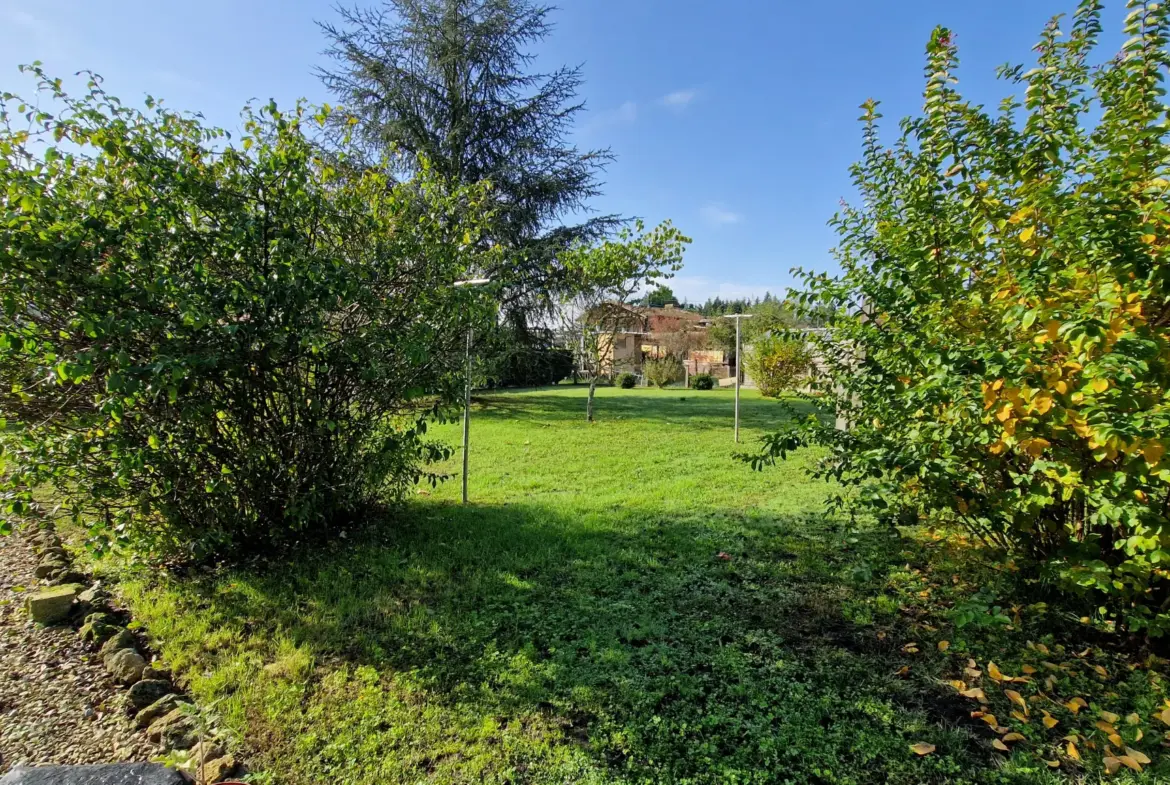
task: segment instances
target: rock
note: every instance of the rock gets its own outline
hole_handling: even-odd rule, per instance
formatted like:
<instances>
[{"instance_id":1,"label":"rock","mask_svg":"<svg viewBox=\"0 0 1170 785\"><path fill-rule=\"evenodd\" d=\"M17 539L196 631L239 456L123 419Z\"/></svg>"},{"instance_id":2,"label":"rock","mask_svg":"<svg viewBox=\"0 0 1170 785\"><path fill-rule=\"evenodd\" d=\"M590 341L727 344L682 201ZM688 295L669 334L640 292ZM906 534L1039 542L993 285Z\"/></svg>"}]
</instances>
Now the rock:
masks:
<instances>
[{"instance_id":1,"label":"rock","mask_svg":"<svg viewBox=\"0 0 1170 785\"><path fill-rule=\"evenodd\" d=\"M93 612L86 616L84 620L85 624L100 622L111 625L116 625L116 619L111 614L104 612Z\"/></svg>"},{"instance_id":2,"label":"rock","mask_svg":"<svg viewBox=\"0 0 1170 785\"><path fill-rule=\"evenodd\" d=\"M100 645L104 643L118 633L121 628L101 621L96 621L83 624L79 631L80 637L87 642Z\"/></svg>"},{"instance_id":3,"label":"rock","mask_svg":"<svg viewBox=\"0 0 1170 785\"><path fill-rule=\"evenodd\" d=\"M104 660L105 667L119 683L131 685L139 681L146 664L145 660L135 649L127 648L116 652Z\"/></svg>"},{"instance_id":4,"label":"rock","mask_svg":"<svg viewBox=\"0 0 1170 785\"><path fill-rule=\"evenodd\" d=\"M105 641L100 650L99 654L104 661L115 653L124 649L134 649L136 643L132 634L127 630L120 628Z\"/></svg>"},{"instance_id":5,"label":"rock","mask_svg":"<svg viewBox=\"0 0 1170 785\"><path fill-rule=\"evenodd\" d=\"M67 570L69 566L64 560L50 558L39 563L34 570L34 576L38 579L44 579L57 572L63 570Z\"/></svg>"},{"instance_id":6,"label":"rock","mask_svg":"<svg viewBox=\"0 0 1170 785\"><path fill-rule=\"evenodd\" d=\"M150 741L170 749L183 750L188 749L194 745L198 740L193 721L191 717L187 715L183 708L176 708L164 716L156 720L147 728L146 735Z\"/></svg>"},{"instance_id":7,"label":"rock","mask_svg":"<svg viewBox=\"0 0 1170 785\"><path fill-rule=\"evenodd\" d=\"M236 767L236 763L234 757L229 754L214 760L204 765L203 770L203 776L206 783L219 783L227 779L234 771Z\"/></svg>"},{"instance_id":8,"label":"rock","mask_svg":"<svg viewBox=\"0 0 1170 785\"><path fill-rule=\"evenodd\" d=\"M149 763L120 763L116 764L80 766L63 766L51 765L30 767L18 766L0 779L0 785L186 785L187 781L181 773L159 764Z\"/></svg>"},{"instance_id":9,"label":"rock","mask_svg":"<svg viewBox=\"0 0 1170 785\"><path fill-rule=\"evenodd\" d=\"M162 667L161 663L154 662L144 670L142 679L147 680L152 680L173 681L172 675L169 669Z\"/></svg>"},{"instance_id":10,"label":"rock","mask_svg":"<svg viewBox=\"0 0 1170 785\"><path fill-rule=\"evenodd\" d=\"M59 545L46 545L41 549L40 554L43 560L51 558L67 563L69 558L68 553Z\"/></svg>"},{"instance_id":11,"label":"rock","mask_svg":"<svg viewBox=\"0 0 1170 785\"><path fill-rule=\"evenodd\" d=\"M48 582L52 585L75 584L83 584L87 578L81 573L70 569L63 569L53 573L48 576ZM80 594L78 599L80 600Z\"/></svg>"},{"instance_id":12,"label":"rock","mask_svg":"<svg viewBox=\"0 0 1170 785\"><path fill-rule=\"evenodd\" d=\"M109 595L102 587L101 581L98 581L89 588L79 594L77 599L80 606L84 609L89 610L104 607L108 601Z\"/></svg>"},{"instance_id":13,"label":"rock","mask_svg":"<svg viewBox=\"0 0 1170 785\"><path fill-rule=\"evenodd\" d=\"M198 772L198 766L202 764L207 764L214 760L224 756L225 752L220 744L210 740L205 740L192 747L190 752L189 763L193 766L195 771Z\"/></svg>"},{"instance_id":14,"label":"rock","mask_svg":"<svg viewBox=\"0 0 1170 785\"><path fill-rule=\"evenodd\" d=\"M155 703L160 699L174 691L168 681L142 678L131 687L128 694L131 704L138 709L143 709Z\"/></svg>"},{"instance_id":15,"label":"rock","mask_svg":"<svg viewBox=\"0 0 1170 785\"><path fill-rule=\"evenodd\" d=\"M81 588L76 585L70 584L55 587L37 592L29 596L26 603L29 613L36 622L47 625L58 623L68 618L72 610L72 605Z\"/></svg>"},{"instance_id":16,"label":"rock","mask_svg":"<svg viewBox=\"0 0 1170 785\"><path fill-rule=\"evenodd\" d=\"M135 718L135 722L138 728L142 729L148 727L156 720L167 715L179 707L180 699L178 695L173 694L165 696L138 712Z\"/></svg>"}]
</instances>

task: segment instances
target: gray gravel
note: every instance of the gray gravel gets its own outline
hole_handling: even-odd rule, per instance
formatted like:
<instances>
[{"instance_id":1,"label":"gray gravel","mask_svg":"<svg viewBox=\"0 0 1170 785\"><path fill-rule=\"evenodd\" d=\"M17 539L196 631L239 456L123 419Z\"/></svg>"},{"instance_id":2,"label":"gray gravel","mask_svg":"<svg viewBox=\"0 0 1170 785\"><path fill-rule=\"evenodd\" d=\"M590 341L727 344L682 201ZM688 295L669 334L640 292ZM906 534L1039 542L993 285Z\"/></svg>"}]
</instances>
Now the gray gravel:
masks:
<instances>
[{"instance_id":1,"label":"gray gravel","mask_svg":"<svg viewBox=\"0 0 1170 785\"><path fill-rule=\"evenodd\" d=\"M71 627L38 628L30 621L23 606L24 588L35 589L39 582L33 577L36 563L29 543L19 534L0 536L0 775L20 764L87 764L149 760L157 753L122 710L122 692L108 677L96 652L90 652Z\"/></svg>"}]
</instances>

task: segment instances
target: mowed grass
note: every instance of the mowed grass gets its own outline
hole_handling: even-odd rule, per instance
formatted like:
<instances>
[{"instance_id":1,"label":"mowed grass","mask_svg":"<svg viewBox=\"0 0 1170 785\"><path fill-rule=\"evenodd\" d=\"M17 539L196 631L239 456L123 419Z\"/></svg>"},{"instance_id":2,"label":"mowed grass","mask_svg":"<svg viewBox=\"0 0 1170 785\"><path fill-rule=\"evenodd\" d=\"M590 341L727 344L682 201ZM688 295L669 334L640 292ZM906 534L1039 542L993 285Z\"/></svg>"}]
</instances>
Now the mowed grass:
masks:
<instances>
[{"instance_id":1,"label":"mowed grass","mask_svg":"<svg viewBox=\"0 0 1170 785\"><path fill-rule=\"evenodd\" d=\"M810 454L761 473L733 458L781 418L781 406L744 392L742 446L732 443L732 394L721 392L599 389L596 424L584 422L584 389L570 387L481 395L473 413L470 506L460 506L458 475L364 532L326 547L308 548L281 568L227 571L204 579L133 573L122 582L123 596L189 690L222 716L261 781L287 783L825 783L1057 782L1069 776L1024 755L1007 759L987 746L992 732L968 715L971 707L937 679L968 659L958 638L950 656L920 638L936 627L920 619L890 587L895 574L909 596L918 596L917 545L865 522L826 516L823 503L830 489L804 477ZM460 425L433 428L432 436L457 445ZM921 741L936 747L921 757L910 748ZM445 469L459 472L458 453Z\"/></svg>"}]
</instances>

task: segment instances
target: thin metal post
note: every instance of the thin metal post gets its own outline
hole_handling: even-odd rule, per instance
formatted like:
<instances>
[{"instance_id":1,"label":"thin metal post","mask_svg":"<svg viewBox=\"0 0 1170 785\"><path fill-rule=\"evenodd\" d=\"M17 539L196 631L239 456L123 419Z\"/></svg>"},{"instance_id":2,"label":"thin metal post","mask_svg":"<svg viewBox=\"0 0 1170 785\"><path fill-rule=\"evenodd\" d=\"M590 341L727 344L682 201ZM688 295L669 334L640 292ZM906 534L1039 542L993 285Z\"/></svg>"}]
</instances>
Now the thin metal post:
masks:
<instances>
[{"instance_id":1,"label":"thin metal post","mask_svg":"<svg viewBox=\"0 0 1170 785\"><path fill-rule=\"evenodd\" d=\"M741 331L741 319L736 317L736 354L735 399L735 414L734 437L735 443L739 443L739 425L740 401L741 355L740 341Z\"/></svg>"},{"instance_id":2,"label":"thin metal post","mask_svg":"<svg viewBox=\"0 0 1170 785\"><path fill-rule=\"evenodd\" d=\"M465 506L468 502L469 439L470 409L472 378L472 359L471 355L472 341L472 330L469 326L467 333L466 352L466 370L464 411L462 436L463 440L462 494L462 502Z\"/></svg>"}]
</instances>

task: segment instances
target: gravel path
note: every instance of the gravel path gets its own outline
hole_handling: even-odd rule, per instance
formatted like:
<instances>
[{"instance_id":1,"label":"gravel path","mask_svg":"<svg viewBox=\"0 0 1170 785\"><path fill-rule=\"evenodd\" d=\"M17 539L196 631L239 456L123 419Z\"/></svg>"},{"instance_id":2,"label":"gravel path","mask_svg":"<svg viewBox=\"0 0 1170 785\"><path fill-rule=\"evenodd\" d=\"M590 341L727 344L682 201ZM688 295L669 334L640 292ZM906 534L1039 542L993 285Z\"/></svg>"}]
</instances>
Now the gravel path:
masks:
<instances>
[{"instance_id":1,"label":"gravel path","mask_svg":"<svg viewBox=\"0 0 1170 785\"><path fill-rule=\"evenodd\" d=\"M71 627L39 628L30 621L23 606L23 587L34 588L38 583L33 574L35 563L31 547L21 534L0 537L0 775L19 764L57 763L62 764L103 763L131 760L145 761L157 754L120 709L120 693L105 672L95 652L90 652Z\"/></svg>"}]
</instances>

